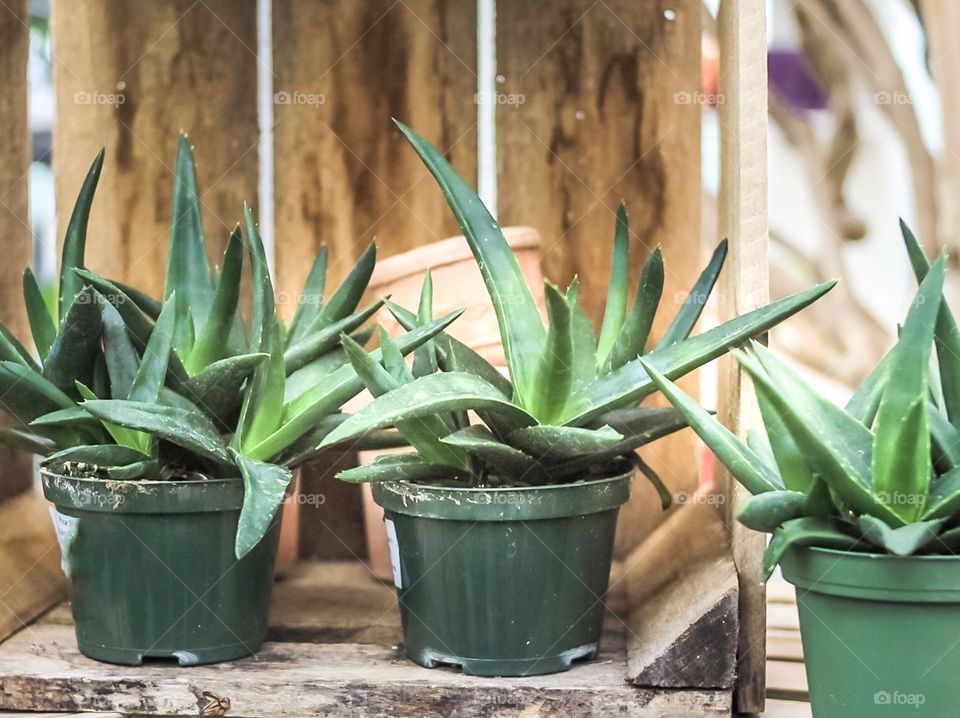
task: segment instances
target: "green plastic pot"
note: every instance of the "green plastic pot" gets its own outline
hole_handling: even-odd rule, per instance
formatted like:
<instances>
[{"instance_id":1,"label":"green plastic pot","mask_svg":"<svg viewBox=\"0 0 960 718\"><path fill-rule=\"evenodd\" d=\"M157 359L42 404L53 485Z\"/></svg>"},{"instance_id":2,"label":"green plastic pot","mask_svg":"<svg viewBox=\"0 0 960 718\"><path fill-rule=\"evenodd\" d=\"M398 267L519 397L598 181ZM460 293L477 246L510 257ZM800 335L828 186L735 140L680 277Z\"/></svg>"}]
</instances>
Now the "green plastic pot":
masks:
<instances>
[{"instance_id":1,"label":"green plastic pot","mask_svg":"<svg viewBox=\"0 0 960 718\"><path fill-rule=\"evenodd\" d=\"M814 718L943 718L957 713L960 669L960 556L895 556L844 552L818 548L792 548L781 563L784 576L796 586L802 642Z\"/></svg>"},{"instance_id":2,"label":"green plastic pot","mask_svg":"<svg viewBox=\"0 0 960 718\"><path fill-rule=\"evenodd\" d=\"M68 477L41 470L44 495L54 503L53 516L63 555L63 567L73 583L72 607L79 650L88 657L111 663L138 665L148 658L174 659L182 666L204 664L240 658L258 651L266 636L273 571L279 532L279 514L265 538L240 561L234 557L234 543L243 495L242 479L220 479L185 481L111 481Z\"/></svg>"},{"instance_id":3,"label":"green plastic pot","mask_svg":"<svg viewBox=\"0 0 960 718\"><path fill-rule=\"evenodd\" d=\"M607 479L554 486L486 489L431 487L403 482L385 482L373 485L374 500L385 509L407 656L424 667L459 666L465 674L488 676L528 676L569 670L572 661L594 657L598 650L618 509L628 498L632 470Z\"/></svg>"}]
</instances>

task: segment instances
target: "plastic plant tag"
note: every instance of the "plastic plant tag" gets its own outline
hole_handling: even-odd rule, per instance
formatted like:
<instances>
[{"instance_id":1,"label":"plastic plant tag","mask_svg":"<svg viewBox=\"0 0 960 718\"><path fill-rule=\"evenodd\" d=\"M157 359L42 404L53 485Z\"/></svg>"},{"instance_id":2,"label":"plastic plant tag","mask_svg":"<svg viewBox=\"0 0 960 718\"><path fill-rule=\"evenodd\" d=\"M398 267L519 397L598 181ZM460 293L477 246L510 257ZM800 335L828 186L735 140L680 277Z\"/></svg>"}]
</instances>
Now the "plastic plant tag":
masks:
<instances>
[{"instance_id":1,"label":"plastic plant tag","mask_svg":"<svg viewBox=\"0 0 960 718\"><path fill-rule=\"evenodd\" d=\"M394 522L385 518L386 531L390 552L391 563L394 580L394 584L397 589L402 589L403 585L398 542Z\"/></svg>"},{"instance_id":2,"label":"plastic plant tag","mask_svg":"<svg viewBox=\"0 0 960 718\"><path fill-rule=\"evenodd\" d=\"M69 578L70 576L70 551L72 544L76 537L80 520L79 517L70 516L59 512L53 507L49 507L50 513L61 551L61 568L64 574Z\"/></svg>"}]
</instances>

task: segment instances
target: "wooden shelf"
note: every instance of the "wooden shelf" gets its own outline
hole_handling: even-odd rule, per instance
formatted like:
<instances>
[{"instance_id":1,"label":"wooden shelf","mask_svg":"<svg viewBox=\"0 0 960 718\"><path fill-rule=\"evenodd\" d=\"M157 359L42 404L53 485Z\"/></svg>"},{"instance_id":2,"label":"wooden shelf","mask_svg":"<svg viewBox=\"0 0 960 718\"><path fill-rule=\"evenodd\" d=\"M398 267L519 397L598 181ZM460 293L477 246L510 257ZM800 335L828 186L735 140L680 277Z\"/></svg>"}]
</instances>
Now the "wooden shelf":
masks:
<instances>
[{"instance_id":1,"label":"wooden shelf","mask_svg":"<svg viewBox=\"0 0 960 718\"><path fill-rule=\"evenodd\" d=\"M627 682L625 625L613 611L620 611L623 597L618 591L611 596L600 658L563 674L515 679L472 678L453 670L420 668L404 658L394 589L374 579L360 562L345 563L304 563L276 587L269 641L257 656L231 663L184 669L173 664L155 663L135 668L102 664L86 658L77 652L69 609L63 603L0 645L0 710L64 712L105 711L143 715L196 715L213 697L230 699L229 716L373 716L579 715L652 717L730 715L730 690L664 690L636 688Z\"/></svg>"}]
</instances>

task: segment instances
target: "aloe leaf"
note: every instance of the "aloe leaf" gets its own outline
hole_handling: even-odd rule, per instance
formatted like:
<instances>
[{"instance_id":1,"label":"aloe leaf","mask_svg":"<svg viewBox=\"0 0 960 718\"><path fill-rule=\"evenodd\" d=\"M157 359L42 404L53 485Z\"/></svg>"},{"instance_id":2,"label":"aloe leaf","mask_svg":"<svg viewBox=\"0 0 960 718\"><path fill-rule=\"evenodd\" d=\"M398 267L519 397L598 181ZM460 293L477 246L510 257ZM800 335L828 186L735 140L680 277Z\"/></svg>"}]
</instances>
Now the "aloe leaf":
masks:
<instances>
[{"instance_id":1,"label":"aloe leaf","mask_svg":"<svg viewBox=\"0 0 960 718\"><path fill-rule=\"evenodd\" d=\"M576 427L541 425L536 425L518 429L510 433L507 439L510 444L537 458L558 459L565 459L605 452L623 440L623 435L608 426L592 429Z\"/></svg>"},{"instance_id":2,"label":"aloe leaf","mask_svg":"<svg viewBox=\"0 0 960 718\"><path fill-rule=\"evenodd\" d=\"M835 495L830 489L827 483L815 474L808 493L804 514L813 517L830 517L846 513L845 510L841 511L839 507L841 502L835 500Z\"/></svg>"},{"instance_id":3,"label":"aloe leaf","mask_svg":"<svg viewBox=\"0 0 960 718\"><path fill-rule=\"evenodd\" d=\"M134 301L116 284L94 273L79 268L75 274L97 291L115 308L122 317L137 348L142 350L148 343L153 327L153 322L142 312Z\"/></svg>"},{"instance_id":4,"label":"aloe leaf","mask_svg":"<svg viewBox=\"0 0 960 718\"><path fill-rule=\"evenodd\" d=\"M285 385L285 404L289 404L305 393L326 381L328 376L349 363L345 353L339 346L338 348L322 355L317 359L288 374Z\"/></svg>"},{"instance_id":5,"label":"aloe leaf","mask_svg":"<svg viewBox=\"0 0 960 718\"><path fill-rule=\"evenodd\" d=\"M288 332L288 344L292 344L302 338L303 332L314 320L319 313L323 304L328 258L328 248L324 243L317 254L306 281L302 294L297 299L297 305Z\"/></svg>"},{"instance_id":6,"label":"aloe leaf","mask_svg":"<svg viewBox=\"0 0 960 718\"><path fill-rule=\"evenodd\" d=\"M723 354L730 348L764 332L811 303L831 289L836 282L828 282L752 311L696 336L655 350L644 356L644 362L671 379L675 379ZM568 409L565 424L582 425L613 409L637 403L656 389L639 360L633 360L576 393Z\"/></svg>"},{"instance_id":7,"label":"aloe leaf","mask_svg":"<svg viewBox=\"0 0 960 718\"><path fill-rule=\"evenodd\" d=\"M186 381L184 387L184 394L208 414L222 421L232 412L239 408L242 402L241 391L245 381L252 375L254 371L269 355L265 353L252 353L229 357L213 363Z\"/></svg>"},{"instance_id":8,"label":"aloe leaf","mask_svg":"<svg viewBox=\"0 0 960 718\"><path fill-rule=\"evenodd\" d=\"M419 417L408 421L397 421L397 428L424 460L454 466L469 471L470 467L469 459L464 452L452 446L441 443L441 438L450 432L449 428L437 414ZM343 334L341 342L355 371L374 397L379 397L402 385L400 381L347 336ZM387 351L385 347L383 353L386 357Z\"/></svg>"},{"instance_id":9,"label":"aloe leaf","mask_svg":"<svg viewBox=\"0 0 960 718\"><path fill-rule=\"evenodd\" d=\"M932 466L926 404L929 390L927 375L936 319L938 315L945 272L945 256L941 256L926 275L901 330L892 361L889 380L884 391L874 428L872 468L874 490L890 508L908 523L916 519L923 510L923 500L928 491ZM901 501L906 497L917 497L916 501Z\"/></svg>"},{"instance_id":10,"label":"aloe leaf","mask_svg":"<svg viewBox=\"0 0 960 718\"><path fill-rule=\"evenodd\" d=\"M946 466L948 470L960 464L960 432L940 412L932 403L927 402L927 420L929 428L932 447L932 456L936 466Z\"/></svg>"},{"instance_id":11,"label":"aloe leaf","mask_svg":"<svg viewBox=\"0 0 960 718\"><path fill-rule=\"evenodd\" d=\"M572 386L579 386L591 383L596 379L598 372L597 347L597 338L591 321L577 300L576 276L568 289L565 297L570 314L572 345Z\"/></svg>"},{"instance_id":12,"label":"aloe leaf","mask_svg":"<svg viewBox=\"0 0 960 718\"><path fill-rule=\"evenodd\" d=\"M687 295L682 306L671 323L658 342L655 348L668 346L684 339L691 333L707 302L723 266L727 253L728 243L726 238L719 243L707 265Z\"/></svg>"},{"instance_id":13,"label":"aloe leaf","mask_svg":"<svg viewBox=\"0 0 960 718\"><path fill-rule=\"evenodd\" d=\"M176 304L176 295L171 294L168 298L155 325L143 354L139 368L127 399L139 402L155 402L165 381L173 339Z\"/></svg>"},{"instance_id":14,"label":"aloe leaf","mask_svg":"<svg viewBox=\"0 0 960 718\"><path fill-rule=\"evenodd\" d=\"M497 411L509 417L519 426L536 424L535 419L510 401L492 386L478 377L460 372L446 372L422 377L401 386L364 407L351 416L324 440L321 446L328 446L358 437L370 431L394 425L398 422L447 411L483 408Z\"/></svg>"},{"instance_id":15,"label":"aloe leaf","mask_svg":"<svg viewBox=\"0 0 960 718\"><path fill-rule=\"evenodd\" d=\"M153 444L152 438L149 434L124 427L108 421L101 421L102 425L117 444L129 448L142 454L150 454ZM99 398L92 390L81 382L76 382L80 397L84 400L98 400Z\"/></svg>"},{"instance_id":16,"label":"aloe leaf","mask_svg":"<svg viewBox=\"0 0 960 718\"><path fill-rule=\"evenodd\" d=\"M0 359L18 363L37 372L41 371L40 367L30 353L5 325L0 322Z\"/></svg>"},{"instance_id":17,"label":"aloe leaf","mask_svg":"<svg viewBox=\"0 0 960 718\"><path fill-rule=\"evenodd\" d=\"M239 227L231 234L224 256L223 265L213 298L209 314L184 365L188 373L193 375L212 363L224 357L228 348L230 335L233 329L239 297L242 274L243 254L243 245Z\"/></svg>"},{"instance_id":18,"label":"aloe leaf","mask_svg":"<svg viewBox=\"0 0 960 718\"><path fill-rule=\"evenodd\" d=\"M95 400L83 402L82 407L101 420L154 435L210 459L224 463L230 463L230 455L217 429L206 416L174 407L126 400Z\"/></svg>"},{"instance_id":19,"label":"aloe leaf","mask_svg":"<svg viewBox=\"0 0 960 718\"><path fill-rule=\"evenodd\" d=\"M57 450L57 442L47 437L27 430L11 427L1 427L0 432L0 443L7 444L37 455L46 456Z\"/></svg>"},{"instance_id":20,"label":"aloe leaf","mask_svg":"<svg viewBox=\"0 0 960 718\"><path fill-rule=\"evenodd\" d=\"M764 555L764 581L769 578L787 550L793 546L812 546L842 550L852 550L862 545L862 539L852 534L852 527L844 522L832 519L808 517L802 517L785 522L774 534Z\"/></svg>"},{"instance_id":21,"label":"aloe leaf","mask_svg":"<svg viewBox=\"0 0 960 718\"><path fill-rule=\"evenodd\" d=\"M955 517L960 511L960 466L957 466L931 483L930 493L921 520L925 520Z\"/></svg>"},{"instance_id":22,"label":"aloe leaf","mask_svg":"<svg viewBox=\"0 0 960 718\"><path fill-rule=\"evenodd\" d=\"M244 498L239 519L235 544L235 555L239 559L251 551L263 538L269 530L279 507L282 503L293 475L289 468L251 459L231 449L231 454L242 473L244 484Z\"/></svg>"},{"instance_id":23,"label":"aloe leaf","mask_svg":"<svg viewBox=\"0 0 960 718\"><path fill-rule=\"evenodd\" d=\"M658 475L638 454L633 457L635 465L655 489L661 501L661 509L665 511L670 508L672 501L672 496L669 490Z\"/></svg>"},{"instance_id":24,"label":"aloe leaf","mask_svg":"<svg viewBox=\"0 0 960 718\"><path fill-rule=\"evenodd\" d=\"M893 351L886 354L857 389L846 404L845 411L853 416L869 428L873 426L883 393L888 380L893 357Z\"/></svg>"},{"instance_id":25,"label":"aloe leaf","mask_svg":"<svg viewBox=\"0 0 960 718\"><path fill-rule=\"evenodd\" d=\"M105 359L110 386L110 397L115 398L128 398L137 374L140 362L122 317L113 305L97 293L102 322L103 355Z\"/></svg>"},{"instance_id":26,"label":"aloe leaf","mask_svg":"<svg viewBox=\"0 0 960 718\"><path fill-rule=\"evenodd\" d=\"M395 343L383 327L379 327L379 338L383 369L389 374L392 379L391 390L397 384L409 383L417 377L411 369L407 366L402 353ZM386 389L380 391L376 396L390 390ZM414 353L429 343L428 342L417 349Z\"/></svg>"},{"instance_id":27,"label":"aloe leaf","mask_svg":"<svg viewBox=\"0 0 960 718\"><path fill-rule=\"evenodd\" d=\"M757 383L755 387L757 399L770 448L775 460L780 476L785 488L805 494L808 492L813 481L813 473L805 457L777 411L767 389L766 385Z\"/></svg>"},{"instance_id":28,"label":"aloe leaf","mask_svg":"<svg viewBox=\"0 0 960 718\"><path fill-rule=\"evenodd\" d=\"M160 469L158 460L152 459L146 460L124 465L110 466L103 468L109 478L114 481L155 480L159 478Z\"/></svg>"},{"instance_id":29,"label":"aloe leaf","mask_svg":"<svg viewBox=\"0 0 960 718\"><path fill-rule=\"evenodd\" d=\"M943 519L923 521L908 524L898 528L892 528L882 521L872 516L860 516L857 520L857 524L866 540L892 554L899 556L907 556L913 554L933 541L944 523Z\"/></svg>"},{"instance_id":30,"label":"aloe leaf","mask_svg":"<svg viewBox=\"0 0 960 718\"><path fill-rule=\"evenodd\" d=\"M570 394L573 376L573 348L570 309L565 299L553 285L545 281L545 292L549 322L546 339L534 383L534 390L524 406L542 423L547 424L555 422L562 413Z\"/></svg>"},{"instance_id":31,"label":"aloe leaf","mask_svg":"<svg viewBox=\"0 0 960 718\"><path fill-rule=\"evenodd\" d=\"M369 464L345 470L338 473L337 478L344 481L352 483L394 481L421 481L447 479L454 479L462 475L461 471L456 468L424 461L413 455L386 455L378 457Z\"/></svg>"},{"instance_id":32,"label":"aloe leaf","mask_svg":"<svg viewBox=\"0 0 960 718\"><path fill-rule=\"evenodd\" d=\"M65 235L62 251L58 297L58 311L59 321L63 322L68 310L76 296L82 290L82 280L74 274L74 269L83 267L84 261L87 226L92 203L103 165L104 150L101 149L87 173L70 217Z\"/></svg>"},{"instance_id":33,"label":"aloe leaf","mask_svg":"<svg viewBox=\"0 0 960 718\"><path fill-rule=\"evenodd\" d=\"M247 245L250 258L253 281L250 348L254 351L269 351L273 325L276 321L275 300L264 248L251 209L244 204L244 215L247 237Z\"/></svg>"},{"instance_id":34,"label":"aloe leaf","mask_svg":"<svg viewBox=\"0 0 960 718\"><path fill-rule=\"evenodd\" d=\"M247 454L254 458L268 459L282 452L312 430L321 419L338 411L342 404L360 392L365 387L350 364L342 367L327 377L324 382L305 392L284 407L282 423L278 429ZM404 354L411 351L441 331L460 315L463 311L451 313L424 327L420 327L397 338L396 344ZM381 353L375 350L371 355L379 361Z\"/></svg>"},{"instance_id":35,"label":"aloe leaf","mask_svg":"<svg viewBox=\"0 0 960 718\"><path fill-rule=\"evenodd\" d=\"M751 497L738 513L736 518L744 525L752 530L769 533L773 533L785 522L803 516L807 499L807 495L799 491L787 490L776 490L767 492Z\"/></svg>"},{"instance_id":36,"label":"aloe leaf","mask_svg":"<svg viewBox=\"0 0 960 718\"><path fill-rule=\"evenodd\" d=\"M877 516L893 526L904 525L904 521L871 491L871 474L872 434L854 418L821 397L790 369L759 344L754 346L763 368L740 352L737 358L756 384L763 386L774 409L779 415L813 470L857 513Z\"/></svg>"},{"instance_id":37,"label":"aloe leaf","mask_svg":"<svg viewBox=\"0 0 960 718\"><path fill-rule=\"evenodd\" d=\"M682 413L691 427L710 448L731 473L750 493L755 495L784 488L783 483L776 470L765 461L711 414L683 392L650 364L641 359L641 366L645 367L655 385L678 411Z\"/></svg>"},{"instance_id":38,"label":"aloe leaf","mask_svg":"<svg viewBox=\"0 0 960 718\"><path fill-rule=\"evenodd\" d=\"M419 377L436 372L438 367L434 339L425 343L414 352L413 371L414 375ZM418 311L418 324L424 325L433 319L433 286L431 273L429 269L425 272L420 297Z\"/></svg>"},{"instance_id":39,"label":"aloe leaf","mask_svg":"<svg viewBox=\"0 0 960 718\"><path fill-rule=\"evenodd\" d=\"M285 362L288 371L296 371L336 347L340 334L352 332L363 324L379 310L384 300L378 300L352 315L341 318L321 328L311 331L302 339L288 348L285 353Z\"/></svg>"},{"instance_id":40,"label":"aloe leaf","mask_svg":"<svg viewBox=\"0 0 960 718\"><path fill-rule=\"evenodd\" d=\"M777 466L776 459L773 453L769 440L764 432L758 429L749 429L746 438L746 445L764 461L768 466Z\"/></svg>"},{"instance_id":41,"label":"aloe leaf","mask_svg":"<svg viewBox=\"0 0 960 718\"><path fill-rule=\"evenodd\" d=\"M600 333L597 346L597 366L603 366L619 336L626 315L628 296L629 270L629 233L628 220L625 205L621 202L617 209L615 234L608 291Z\"/></svg>"},{"instance_id":42,"label":"aloe leaf","mask_svg":"<svg viewBox=\"0 0 960 718\"><path fill-rule=\"evenodd\" d=\"M478 353L458 340L446 333L441 333L437 338L438 364L443 371L461 371L477 375L494 386L506 396L511 396L513 392L512 384L498 370ZM417 315L390 301L385 301L385 305L405 330L411 331L420 326Z\"/></svg>"},{"instance_id":43,"label":"aloe leaf","mask_svg":"<svg viewBox=\"0 0 960 718\"><path fill-rule=\"evenodd\" d=\"M0 405L15 419L25 424L42 415L63 408L73 408L75 404L71 397L45 378L28 368L14 362L2 361L0 365Z\"/></svg>"},{"instance_id":44,"label":"aloe leaf","mask_svg":"<svg viewBox=\"0 0 960 718\"><path fill-rule=\"evenodd\" d=\"M487 427L480 425L472 425L459 430L442 438L443 443L463 450L489 466L498 478L515 482L542 483L546 476L540 464L530 455L497 439Z\"/></svg>"},{"instance_id":45,"label":"aloe leaf","mask_svg":"<svg viewBox=\"0 0 960 718\"><path fill-rule=\"evenodd\" d=\"M100 337L102 322L99 304L91 290L88 286L80 292L63 317L57 337L46 358L43 369L43 376L60 389L72 397L77 397L74 383L77 379L92 384L94 359L100 349Z\"/></svg>"},{"instance_id":46,"label":"aloe leaf","mask_svg":"<svg viewBox=\"0 0 960 718\"><path fill-rule=\"evenodd\" d=\"M244 450L257 444L275 431L281 424L285 386L285 369L283 355L284 342L282 325L278 322L273 324L270 341L266 348L270 351L268 358L257 366L252 377L250 389L246 391L234 444Z\"/></svg>"},{"instance_id":47,"label":"aloe leaf","mask_svg":"<svg viewBox=\"0 0 960 718\"><path fill-rule=\"evenodd\" d=\"M492 301L498 320L501 338L515 391L521 406L527 406L535 389L535 377L545 339L545 331L537 308L517 261L494 219L476 194L456 173L439 151L398 121L397 126L406 137L437 181L457 219L474 254Z\"/></svg>"},{"instance_id":48,"label":"aloe leaf","mask_svg":"<svg viewBox=\"0 0 960 718\"><path fill-rule=\"evenodd\" d=\"M367 287L375 265L376 255L376 246L372 243L364 252L350 272L337 289L323 305L316 317L309 325L304 335L309 335L347 317L356 309Z\"/></svg>"},{"instance_id":49,"label":"aloe leaf","mask_svg":"<svg viewBox=\"0 0 960 718\"><path fill-rule=\"evenodd\" d=\"M31 269L27 268L24 272L22 281L24 301L33 341L41 360L45 358L56 338L56 326L38 283Z\"/></svg>"},{"instance_id":50,"label":"aloe leaf","mask_svg":"<svg viewBox=\"0 0 960 718\"><path fill-rule=\"evenodd\" d=\"M644 264L635 299L607 361L602 365L604 374L618 369L639 356L644 352L662 294L664 282L664 268L661 250L658 246L648 257Z\"/></svg>"},{"instance_id":51,"label":"aloe leaf","mask_svg":"<svg viewBox=\"0 0 960 718\"><path fill-rule=\"evenodd\" d=\"M71 447L57 452L46 457L44 464L48 466L68 461L92 464L102 467L127 465L146 460L151 458L132 448L115 444L103 444L101 445L84 445Z\"/></svg>"},{"instance_id":52,"label":"aloe leaf","mask_svg":"<svg viewBox=\"0 0 960 718\"><path fill-rule=\"evenodd\" d=\"M199 336L203 322L209 314L213 298L213 286L201 220L200 201L193 153L186 136L181 133L174 171L175 179L172 207L171 231L164 290L164 301L176 294L181 307L190 307L193 336Z\"/></svg>"},{"instance_id":53,"label":"aloe leaf","mask_svg":"<svg viewBox=\"0 0 960 718\"><path fill-rule=\"evenodd\" d=\"M141 312L147 316L150 320L155 321L158 317L162 309L162 303L136 288L124 283L112 279L113 284L125 294Z\"/></svg>"}]
</instances>

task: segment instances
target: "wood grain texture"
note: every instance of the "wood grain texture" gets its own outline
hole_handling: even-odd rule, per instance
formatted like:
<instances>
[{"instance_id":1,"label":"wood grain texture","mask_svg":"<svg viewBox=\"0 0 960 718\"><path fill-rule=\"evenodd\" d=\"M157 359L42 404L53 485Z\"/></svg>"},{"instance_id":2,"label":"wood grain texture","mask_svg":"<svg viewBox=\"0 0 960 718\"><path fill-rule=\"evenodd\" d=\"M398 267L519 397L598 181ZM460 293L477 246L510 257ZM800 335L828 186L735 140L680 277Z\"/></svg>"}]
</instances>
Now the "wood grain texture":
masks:
<instances>
[{"instance_id":1,"label":"wood grain texture","mask_svg":"<svg viewBox=\"0 0 960 718\"><path fill-rule=\"evenodd\" d=\"M719 91L723 100L719 105L721 156L719 210L720 236L730 238L730 254L719 288L721 321L763 305L768 301L767 155L766 150L767 94L765 2L761 0L722 0L717 21L721 60ZM734 560L740 577L740 637L738 649L738 679L734 706L740 712L759 712L764 709L765 603L762 564L765 536L742 527L733 517L747 496L725 471L718 474L719 490L729 498L726 504ZM759 421L751 387L729 355L721 361L718 411L722 421L741 437Z\"/></svg>"},{"instance_id":2,"label":"wood grain texture","mask_svg":"<svg viewBox=\"0 0 960 718\"><path fill-rule=\"evenodd\" d=\"M700 89L700 4L694 0L634 2L629 0L595 3L585 0L564 0L552 3L550 12L524 0L501 0L497 5L497 36L500 76L497 122L500 165L499 218L503 225L532 225L542 233L544 274L564 286L576 272L581 275L583 301L598 327L606 294L617 203L624 198L630 215L634 280L649 251L661 244L666 266L666 283L655 333L664 330L700 270L700 106L693 100ZM698 484L693 434L686 432L651 446L642 453L673 491L692 492ZM616 554L625 556L662 518L656 494L643 480L636 481L632 500L622 508ZM681 383L688 392L697 393L697 379L693 375Z\"/></svg>"},{"instance_id":3,"label":"wood grain texture","mask_svg":"<svg viewBox=\"0 0 960 718\"><path fill-rule=\"evenodd\" d=\"M25 627L39 615L64 598L66 594L66 582L60 568L60 554L45 500L39 493L29 491L0 504L0 641L22 629L28 637L33 630Z\"/></svg>"},{"instance_id":4,"label":"wood grain texture","mask_svg":"<svg viewBox=\"0 0 960 718\"><path fill-rule=\"evenodd\" d=\"M4 259L0 272L0 320L15 334L27 343L29 335L21 292L21 273L32 261L32 233L29 222L28 205L29 169L31 158L31 144L27 116L27 62L29 37L26 0L13 0L0 9L0 75L4 78L0 96L0 122L4 128L5 141L0 146L0 234ZM0 502L28 488L33 478L32 461L28 454L0 445Z\"/></svg>"},{"instance_id":5,"label":"wood grain texture","mask_svg":"<svg viewBox=\"0 0 960 718\"><path fill-rule=\"evenodd\" d=\"M606 623L600 658L562 674L505 680L464 676L456 671L423 669L406 660L398 646L399 624L394 589L371 579L359 565L305 564L278 587L271 621L273 638L256 657L231 663L193 668L185 672L158 664L134 668L97 663L77 654L71 627L41 620L30 636L18 635L0 646L0 710L76 711L95 710L148 715L197 715L206 691L230 700L230 716L441 716L448 718L463 716L636 716L648 718L730 715L730 691L717 690L648 690L629 686L624 680L625 659L622 624L611 617Z\"/></svg>"},{"instance_id":6,"label":"wood grain texture","mask_svg":"<svg viewBox=\"0 0 960 718\"><path fill-rule=\"evenodd\" d=\"M280 289L297 298L317 250L324 242L330 246L329 282L339 282L368 243L376 240L381 258L458 233L457 225L426 168L391 123L391 116L403 121L440 148L469 183L476 182L475 9L472 3L451 3L440 0L376 0L360 3L307 3L294 0L274 0L273 5L275 128L276 265ZM294 306L281 306L281 312L292 314Z\"/></svg>"},{"instance_id":7,"label":"wood grain texture","mask_svg":"<svg viewBox=\"0 0 960 718\"><path fill-rule=\"evenodd\" d=\"M256 11L255 2L173 0L161 3L131 3L124 0L55 0L52 12L57 113L54 140L58 227L65 227L83 177L100 146L106 148L106 159L90 222L88 257L92 269L131 283L154 295L161 294L169 232L174 165L179 131L186 131L195 147L204 223L212 258L219 262L228 235L242 215L243 200L257 207Z\"/></svg>"}]
</instances>

